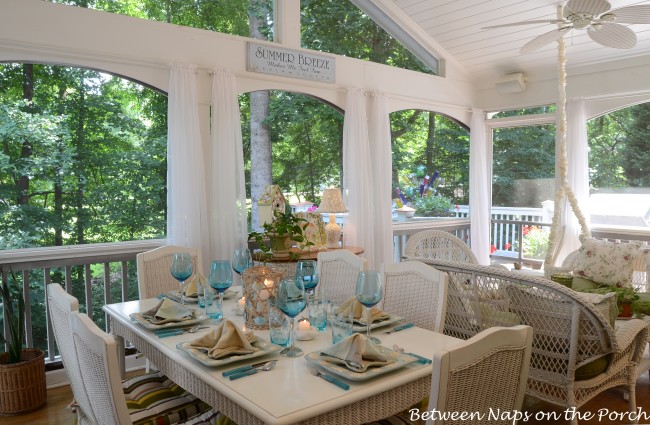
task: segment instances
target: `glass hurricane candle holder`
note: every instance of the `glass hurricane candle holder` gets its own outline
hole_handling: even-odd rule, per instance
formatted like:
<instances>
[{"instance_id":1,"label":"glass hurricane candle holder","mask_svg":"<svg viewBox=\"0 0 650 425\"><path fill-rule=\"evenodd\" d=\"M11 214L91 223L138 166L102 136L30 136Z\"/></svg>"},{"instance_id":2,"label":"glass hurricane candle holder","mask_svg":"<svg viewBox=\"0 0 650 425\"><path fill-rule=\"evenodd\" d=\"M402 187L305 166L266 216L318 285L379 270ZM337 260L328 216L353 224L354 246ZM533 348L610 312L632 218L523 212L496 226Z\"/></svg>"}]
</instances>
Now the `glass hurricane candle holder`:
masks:
<instances>
[{"instance_id":1,"label":"glass hurricane candle holder","mask_svg":"<svg viewBox=\"0 0 650 425\"><path fill-rule=\"evenodd\" d=\"M243 284L243 297L245 298L244 313L246 327L252 329L269 329L269 300L275 296L277 286L283 278L285 274L282 270L277 268L264 266L255 266L244 270L242 274Z\"/></svg>"}]
</instances>

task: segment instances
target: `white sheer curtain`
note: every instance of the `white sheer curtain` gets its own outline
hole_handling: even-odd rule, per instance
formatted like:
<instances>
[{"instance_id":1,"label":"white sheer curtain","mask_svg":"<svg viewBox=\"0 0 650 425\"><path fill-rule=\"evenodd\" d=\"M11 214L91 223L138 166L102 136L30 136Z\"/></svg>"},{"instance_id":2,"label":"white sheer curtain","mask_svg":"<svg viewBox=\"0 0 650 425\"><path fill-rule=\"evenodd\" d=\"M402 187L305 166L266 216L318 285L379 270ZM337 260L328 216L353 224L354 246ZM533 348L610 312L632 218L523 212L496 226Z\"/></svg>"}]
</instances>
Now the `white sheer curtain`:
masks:
<instances>
[{"instance_id":1,"label":"white sheer curtain","mask_svg":"<svg viewBox=\"0 0 650 425\"><path fill-rule=\"evenodd\" d=\"M353 88L347 92L343 134L343 159L344 201L349 211L348 216L343 228L344 245L363 247L370 268L378 268L379 264L374 263L375 257L374 216L378 207L373 201L371 164L372 160L369 145L365 92L359 89Z\"/></svg>"},{"instance_id":2,"label":"white sheer curtain","mask_svg":"<svg viewBox=\"0 0 650 425\"><path fill-rule=\"evenodd\" d=\"M589 207L588 143L587 136L587 120L584 99L567 100L567 176L568 184L576 197L583 215L588 218L590 214ZM560 249L557 261L560 265L565 256L580 247L579 237L581 230L577 219L565 197L562 207L562 223L566 225L563 243Z\"/></svg>"},{"instance_id":3,"label":"white sheer curtain","mask_svg":"<svg viewBox=\"0 0 650 425\"><path fill-rule=\"evenodd\" d=\"M482 109L473 109L470 132L470 152L469 199L471 230L470 231L471 247L480 264L490 265L490 236L491 214L491 163L486 138L485 113Z\"/></svg>"},{"instance_id":4,"label":"white sheer curtain","mask_svg":"<svg viewBox=\"0 0 650 425\"><path fill-rule=\"evenodd\" d=\"M234 248L247 246L247 221L244 164L241 128L241 120L234 74L225 70L213 70L212 93L211 142L212 149L211 154L209 207L210 215L210 249L213 259L231 259Z\"/></svg>"},{"instance_id":5,"label":"white sheer curtain","mask_svg":"<svg viewBox=\"0 0 650 425\"><path fill-rule=\"evenodd\" d=\"M381 93L374 93L373 98L369 130L369 137L372 154L372 182L370 189L373 193L375 209L374 213L375 227L374 234L375 240L374 263L376 268L383 263L392 263L394 259L393 251L392 218L391 210L392 204L392 181L391 174L392 160L390 119L387 109L387 101L385 95Z\"/></svg>"},{"instance_id":6,"label":"white sheer curtain","mask_svg":"<svg viewBox=\"0 0 650 425\"><path fill-rule=\"evenodd\" d=\"M179 64L171 64L168 99L168 110L167 193L167 240L168 244L200 248L204 265L209 264L209 240L205 236L208 232L203 149L201 140L196 88L196 69L195 65Z\"/></svg>"}]
</instances>

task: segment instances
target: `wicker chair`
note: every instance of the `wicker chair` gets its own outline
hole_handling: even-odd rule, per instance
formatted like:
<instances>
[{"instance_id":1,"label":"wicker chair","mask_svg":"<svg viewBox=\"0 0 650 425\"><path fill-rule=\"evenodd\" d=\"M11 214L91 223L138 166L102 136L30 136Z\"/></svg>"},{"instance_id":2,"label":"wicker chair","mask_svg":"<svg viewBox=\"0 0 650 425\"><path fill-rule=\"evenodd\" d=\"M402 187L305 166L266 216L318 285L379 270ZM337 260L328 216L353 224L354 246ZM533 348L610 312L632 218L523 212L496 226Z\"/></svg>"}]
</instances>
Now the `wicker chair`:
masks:
<instances>
[{"instance_id":1,"label":"wicker chair","mask_svg":"<svg viewBox=\"0 0 650 425\"><path fill-rule=\"evenodd\" d=\"M355 289L357 277L360 271L366 268L367 260L344 249L340 249L331 251L319 252L317 258L317 265L319 276L319 280L318 291L325 291L327 298L334 303L341 303L355 296Z\"/></svg>"},{"instance_id":2,"label":"wicker chair","mask_svg":"<svg viewBox=\"0 0 650 425\"><path fill-rule=\"evenodd\" d=\"M488 327L522 324L532 326L534 330L533 347L526 394L566 408L578 408L608 388L623 386L629 391L629 409L632 413L636 409L635 386L639 364L648 339L648 326L644 321L636 319L611 323L616 315L615 298L609 294L601 296L602 301L597 304L595 294L581 294L547 279L480 265L429 259L423 261L448 274L449 282L444 333L467 340Z\"/></svg>"},{"instance_id":3,"label":"wicker chair","mask_svg":"<svg viewBox=\"0 0 650 425\"><path fill-rule=\"evenodd\" d=\"M195 248L189 248L169 245L157 248L137 255L137 271L139 295L140 299L154 298L160 294L168 292L179 288L179 282L170 274L170 268L173 254L179 252L186 252L191 254L193 261L193 273L203 270L201 257L199 249Z\"/></svg>"},{"instance_id":4,"label":"wicker chair","mask_svg":"<svg viewBox=\"0 0 650 425\"><path fill-rule=\"evenodd\" d=\"M215 418L211 423L216 423L220 419L228 422L228 419L210 409L205 403L181 389L167 377L159 373L141 375L122 382L120 378L120 366L117 354L116 339L100 330L86 314L79 313L71 315L72 336L80 370L84 378L83 384L96 418L94 423L104 425L122 425L136 422L182 424L186 425L204 423L206 417Z\"/></svg>"},{"instance_id":5,"label":"wicker chair","mask_svg":"<svg viewBox=\"0 0 650 425\"><path fill-rule=\"evenodd\" d=\"M478 264L478 260L466 243L454 235L448 232L436 230L426 230L414 234L408 239L406 244L403 259L424 258L431 258Z\"/></svg>"},{"instance_id":6,"label":"wicker chair","mask_svg":"<svg viewBox=\"0 0 650 425\"><path fill-rule=\"evenodd\" d=\"M398 315L422 328L437 332L443 332L447 294L447 275L419 261L408 261L395 264L383 264L382 269L382 279L384 283L384 294L381 308L394 314Z\"/></svg>"},{"instance_id":7,"label":"wicker chair","mask_svg":"<svg viewBox=\"0 0 650 425\"><path fill-rule=\"evenodd\" d=\"M78 300L74 297L66 292L61 285L55 283L47 285L47 294L49 317L53 330L57 345L64 367L69 379L71 389L73 394L78 423L83 425L97 423L89 400L83 385L83 381L76 355L70 324L70 317L75 314L78 314Z\"/></svg>"}]
</instances>

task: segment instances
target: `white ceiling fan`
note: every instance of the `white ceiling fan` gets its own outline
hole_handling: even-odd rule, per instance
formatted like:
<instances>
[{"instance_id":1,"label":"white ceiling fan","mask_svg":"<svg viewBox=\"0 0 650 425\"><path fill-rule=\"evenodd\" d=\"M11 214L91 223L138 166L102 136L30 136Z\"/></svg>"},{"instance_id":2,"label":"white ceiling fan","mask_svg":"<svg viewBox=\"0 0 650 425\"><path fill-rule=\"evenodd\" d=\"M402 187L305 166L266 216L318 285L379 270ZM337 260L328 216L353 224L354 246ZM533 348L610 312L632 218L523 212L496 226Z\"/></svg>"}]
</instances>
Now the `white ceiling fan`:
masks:
<instances>
[{"instance_id":1,"label":"white ceiling fan","mask_svg":"<svg viewBox=\"0 0 650 425\"><path fill-rule=\"evenodd\" d=\"M539 20L525 21L486 27L482 29L488 29L522 25L547 23L556 24L558 27L531 40L520 49L520 53L530 53L561 38L566 33L573 29L580 30L586 30L589 37L594 41L604 46L621 49L630 49L636 45L637 37L632 29L620 24L650 24L650 5L640 5L624 7L618 9L610 10L611 6L609 2L602 0L568 0L562 11L562 19L550 20Z\"/></svg>"}]
</instances>

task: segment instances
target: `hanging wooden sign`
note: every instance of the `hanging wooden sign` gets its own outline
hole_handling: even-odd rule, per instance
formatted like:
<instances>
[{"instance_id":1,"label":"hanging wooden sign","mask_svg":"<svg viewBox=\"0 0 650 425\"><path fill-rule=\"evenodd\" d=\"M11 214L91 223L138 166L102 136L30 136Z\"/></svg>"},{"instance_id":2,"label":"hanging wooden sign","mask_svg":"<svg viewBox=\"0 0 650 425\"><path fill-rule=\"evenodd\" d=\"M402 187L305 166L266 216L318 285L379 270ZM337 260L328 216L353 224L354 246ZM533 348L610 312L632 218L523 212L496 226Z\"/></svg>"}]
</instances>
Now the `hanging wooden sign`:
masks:
<instances>
[{"instance_id":1,"label":"hanging wooden sign","mask_svg":"<svg viewBox=\"0 0 650 425\"><path fill-rule=\"evenodd\" d=\"M248 45L248 53L247 70L251 71L296 78L314 80L333 83L335 80L335 57L318 54L249 42Z\"/></svg>"}]
</instances>

